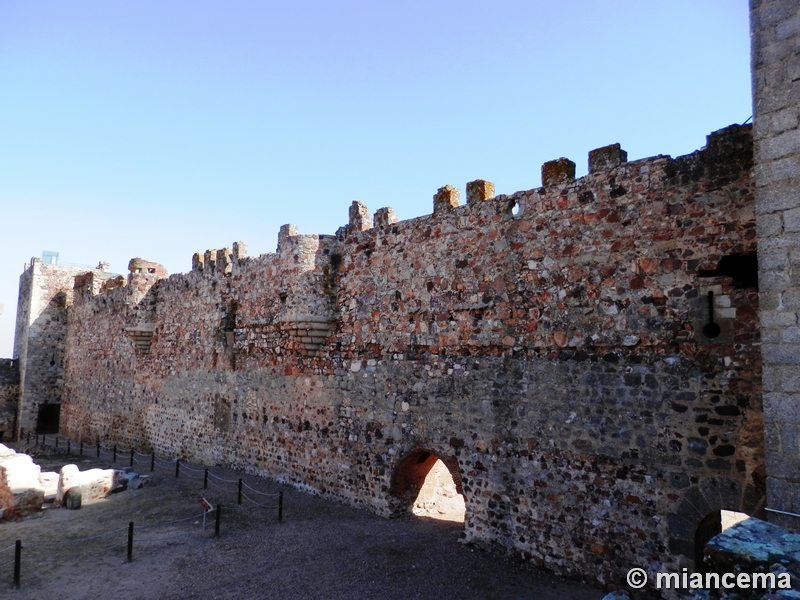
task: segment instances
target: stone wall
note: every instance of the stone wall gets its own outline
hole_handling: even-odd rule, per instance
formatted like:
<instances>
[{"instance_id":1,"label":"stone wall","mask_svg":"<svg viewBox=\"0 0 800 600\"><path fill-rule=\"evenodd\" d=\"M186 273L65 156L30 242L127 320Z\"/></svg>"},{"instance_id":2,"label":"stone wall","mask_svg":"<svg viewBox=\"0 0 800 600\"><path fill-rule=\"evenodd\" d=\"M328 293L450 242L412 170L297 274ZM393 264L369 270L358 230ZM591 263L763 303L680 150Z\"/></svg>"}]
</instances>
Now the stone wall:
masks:
<instances>
[{"instance_id":1,"label":"stone wall","mask_svg":"<svg viewBox=\"0 0 800 600\"><path fill-rule=\"evenodd\" d=\"M617 144L590 153L590 175L574 180L574 164L563 158L543 166L543 188L497 197L490 182L467 183L467 205L459 205L459 191L446 185L434 197L434 215L399 222L388 207L371 216L363 203L352 204L349 223L334 236L299 235L293 226L282 227L277 253L248 258L243 244L194 255L192 272L167 277L157 267L132 269L129 278L96 283L92 274L77 279L73 305L68 312L62 431L76 440L106 442L273 476L387 516L410 510L415 473L404 471L408 456L443 458L466 501L466 540L499 544L541 566L599 583L621 584L630 565L692 566L695 528L706 515L721 508L758 514L764 503L761 374L754 259L756 240L750 128L735 126L710 135L706 149L677 159L661 156L631 162Z\"/></svg>"},{"instance_id":2,"label":"stone wall","mask_svg":"<svg viewBox=\"0 0 800 600\"><path fill-rule=\"evenodd\" d=\"M19 370L17 361L9 359L0 359L0 443L4 440L10 440L13 435L18 402L19 400Z\"/></svg>"},{"instance_id":3,"label":"stone wall","mask_svg":"<svg viewBox=\"0 0 800 600\"><path fill-rule=\"evenodd\" d=\"M71 302L76 277L87 272L86 268L43 263L41 259L32 258L21 276L15 337L14 358L18 360L20 377L20 397L17 409L15 438L28 431L50 432L58 430L58 410L64 378L64 350L67 331L67 308ZM104 278L111 275L104 272L105 264L101 264L95 272ZM49 414L43 414L43 407L50 407ZM45 423L44 421L55 419L55 423Z\"/></svg>"},{"instance_id":4,"label":"stone wall","mask_svg":"<svg viewBox=\"0 0 800 600\"><path fill-rule=\"evenodd\" d=\"M800 271L800 116L800 5L794 0L751 0L753 97L754 101L754 151L757 165L754 172L758 224L764 375L764 420L768 452L767 457L769 508L800 514L800 338ZM772 512L769 518L788 528L800 529L800 518Z\"/></svg>"}]
</instances>

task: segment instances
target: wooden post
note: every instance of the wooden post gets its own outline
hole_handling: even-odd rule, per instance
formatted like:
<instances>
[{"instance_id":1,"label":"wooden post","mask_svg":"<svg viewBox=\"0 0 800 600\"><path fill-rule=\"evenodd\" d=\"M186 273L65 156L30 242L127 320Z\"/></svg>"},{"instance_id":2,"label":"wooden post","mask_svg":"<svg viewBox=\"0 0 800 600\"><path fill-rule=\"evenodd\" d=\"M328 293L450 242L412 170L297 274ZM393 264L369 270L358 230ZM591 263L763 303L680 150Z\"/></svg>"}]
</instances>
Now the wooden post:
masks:
<instances>
[{"instance_id":1,"label":"wooden post","mask_svg":"<svg viewBox=\"0 0 800 600\"><path fill-rule=\"evenodd\" d=\"M128 530L127 553L127 562L132 562L133 538L134 526L134 522L129 522Z\"/></svg>"},{"instance_id":2,"label":"wooden post","mask_svg":"<svg viewBox=\"0 0 800 600\"><path fill-rule=\"evenodd\" d=\"M15 545L14 570L14 587L18 589L20 586L21 562L21 551L22 549L21 540L16 540Z\"/></svg>"}]
</instances>

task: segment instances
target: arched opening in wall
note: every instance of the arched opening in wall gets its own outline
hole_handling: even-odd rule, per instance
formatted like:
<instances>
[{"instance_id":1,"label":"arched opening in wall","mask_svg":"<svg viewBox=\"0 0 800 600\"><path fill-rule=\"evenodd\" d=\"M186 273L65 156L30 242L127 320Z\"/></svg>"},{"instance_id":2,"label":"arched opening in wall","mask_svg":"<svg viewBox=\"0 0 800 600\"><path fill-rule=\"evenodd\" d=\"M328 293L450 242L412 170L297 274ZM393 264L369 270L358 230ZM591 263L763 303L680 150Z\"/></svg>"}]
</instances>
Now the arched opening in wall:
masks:
<instances>
[{"instance_id":1,"label":"arched opening in wall","mask_svg":"<svg viewBox=\"0 0 800 600\"><path fill-rule=\"evenodd\" d=\"M704 573L709 570L703 559L705 546L709 540L723 531L744 520L748 519L749 515L735 511L723 510L717 510L706 516L700 523L697 528L695 535L695 572Z\"/></svg>"},{"instance_id":2,"label":"arched opening in wall","mask_svg":"<svg viewBox=\"0 0 800 600\"><path fill-rule=\"evenodd\" d=\"M465 504L461 484L461 478L455 457L447 457L441 458L435 454L425 450L418 449L410 453L400 461L393 474L390 492L393 496L402 499L410 511L416 516L463 523L465 515Z\"/></svg>"}]
</instances>

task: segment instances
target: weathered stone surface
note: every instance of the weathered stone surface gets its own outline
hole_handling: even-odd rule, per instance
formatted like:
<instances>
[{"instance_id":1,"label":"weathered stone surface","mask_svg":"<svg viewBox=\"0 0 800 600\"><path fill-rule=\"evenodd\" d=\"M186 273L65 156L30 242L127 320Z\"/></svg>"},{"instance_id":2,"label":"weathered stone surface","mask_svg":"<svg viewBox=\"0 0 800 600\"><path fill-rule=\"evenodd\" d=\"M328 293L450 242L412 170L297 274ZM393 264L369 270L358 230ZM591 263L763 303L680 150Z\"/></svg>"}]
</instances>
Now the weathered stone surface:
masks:
<instances>
[{"instance_id":1,"label":"weathered stone surface","mask_svg":"<svg viewBox=\"0 0 800 600\"><path fill-rule=\"evenodd\" d=\"M80 471L77 465L71 464L62 467L55 500L56 504L63 502L67 492L73 488L80 487L82 494L82 502L85 503L104 498L114 491L118 486L119 480L123 478L122 472L114 469L92 469L85 471Z\"/></svg>"},{"instance_id":2,"label":"weathered stone surface","mask_svg":"<svg viewBox=\"0 0 800 600\"><path fill-rule=\"evenodd\" d=\"M104 269L88 270L84 268L47 264L33 257L20 278L20 287L15 336L14 361L20 373L19 388L19 400L15 407L15 437L19 438L24 433L44 430L44 426L49 425L49 431L57 432L58 422L46 423L47 419L40 421L43 405L53 406L51 414L56 416L64 378L64 347L67 325L67 310L75 293L97 293L107 280L112 280L115 276ZM0 420L2 416L3 395L14 394L14 390L3 392L0 385Z\"/></svg>"},{"instance_id":3,"label":"weathered stone surface","mask_svg":"<svg viewBox=\"0 0 800 600\"><path fill-rule=\"evenodd\" d=\"M14 427L19 399L20 385L19 363L15 360L10 360L0 359L0 442L12 439L14 432Z\"/></svg>"},{"instance_id":4,"label":"weathered stone surface","mask_svg":"<svg viewBox=\"0 0 800 600\"><path fill-rule=\"evenodd\" d=\"M560 185L574 181L575 177L575 170L576 166L574 162L566 158L562 158L545 163L542 167L541 170L542 185L547 186Z\"/></svg>"},{"instance_id":5,"label":"weathered stone surface","mask_svg":"<svg viewBox=\"0 0 800 600\"><path fill-rule=\"evenodd\" d=\"M210 251L201 270L78 295L69 310L62 430L73 439L96 440L211 464L220 463L274 476L387 516L410 510L414 500L400 490L419 489L421 483L408 458L428 453L442 459L466 503L465 539L474 543L498 543L542 566L622 587L627 566L657 561L674 570L692 564L693 530L708 513L723 508L753 513L764 505L758 293L725 272L722 257L752 254L756 243L748 127L732 127L710 136L708 148L675 160L664 156L624 162L573 181L566 170L543 188L459 204L453 187L441 189L435 215L369 228L366 207L357 204L336 237L282 232L277 253L230 262L230 269L208 268L221 255ZM139 354L123 330L133 322L151 322L154 331L148 355ZM712 290L718 337L704 337ZM516 215L509 208L515 203L526 207Z\"/></svg>"},{"instance_id":6,"label":"weathered stone surface","mask_svg":"<svg viewBox=\"0 0 800 600\"><path fill-rule=\"evenodd\" d=\"M0 510L4 510L4 517L8 519L16 519L41 509L44 499L45 492L40 481L41 470L28 455L17 453L0 443Z\"/></svg>"},{"instance_id":7,"label":"weathered stone surface","mask_svg":"<svg viewBox=\"0 0 800 600\"><path fill-rule=\"evenodd\" d=\"M83 491L81 486L75 485L67 490L64 495L63 502L64 507L73 510L81 508L83 500Z\"/></svg>"},{"instance_id":8,"label":"weathered stone surface","mask_svg":"<svg viewBox=\"0 0 800 600\"><path fill-rule=\"evenodd\" d=\"M796 76L800 58L800 5L794 0L765 0L751 2L751 29L752 45L755 167L754 172L759 239L760 289L769 295L761 310L762 336L766 342L763 349L765 397L778 399L765 405L764 420L768 431L783 433L770 438L778 443L783 436L790 442L791 426L798 422L794 394L798 388L795 378L786 376L786 367L797 366L797 340L792 331L800 316L800 281L796 275L796 263L789 257L800 256L800 192L800 87ZM800 458L796 444L768 444L769 495L771 507L792 513L800 513ZM800 532L800 519L790 515L772 514L770 520Z\"/></svg>"},{"instance_id":9,"label":"weathered stone surface","mask_svg":"<svg viewBox=\"0 0 800 600\"><path fill-rule=\"evenodd\" d=\"M41 472L38 479L40 486L43 492L45 501L54 501L57 496L60 477L60 473L50 472Z\"/></svg>"}]
</instances>

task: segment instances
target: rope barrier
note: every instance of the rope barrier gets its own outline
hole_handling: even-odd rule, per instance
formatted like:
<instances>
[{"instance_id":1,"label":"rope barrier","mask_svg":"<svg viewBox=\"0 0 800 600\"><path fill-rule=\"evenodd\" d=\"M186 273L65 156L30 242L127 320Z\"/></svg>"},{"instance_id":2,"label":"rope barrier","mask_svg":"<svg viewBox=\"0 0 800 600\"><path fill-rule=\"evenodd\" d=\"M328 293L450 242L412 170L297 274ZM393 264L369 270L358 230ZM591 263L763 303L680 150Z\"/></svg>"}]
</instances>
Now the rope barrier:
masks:
<instances>
[{"instance_id":1,"label":"rope barrier","mask_svg":"<svg viewBox=\"0 0 800 600\"><path fill-rule=\"evenodd\" d=\"M245 494L243 492L242 496L248 500L252 502L257 506L259 507L278 508L278 505L270 506L267 505L267 503L261 504L256 501Z\"/></svg>"},{"instance_id":2,"label":"rope barrier","mask_svg":"<svg viewBox=\"0 0 800 600\"><path fill-rule=\"evenodd\" d=\"M272 496L277 497L281 494L279 493L268 493L262 492L253 488L243 481L242 485L247 488L254 492L264 496Z\"/></svg>"},{"instance_id":3,"label":"rope barrier","mask_svg":"<svg viewBox=\"0 0 800 600\"><path fill-rule=\"evenodd\" d=\"M180 462L180 458L170 459L163 459L152 452L149 454L141 453L132 448L126 452L119 449L116 445L110 449L98 443L86 447L94 449L98 456L102 453L111 454L116 461L118 455L129 456L130 464L150 462L152 472L157 467L173 469L175 466L175 476L179 477L181 467L184 471L184 477L197 480L203 479L205 488L209 484L216 489L226 493L238 493L238 504L245 498L256 506L270 508L279 508L279 520L282 509L282 493L270 493L259 490L246 483L241 479L227 479L213 473L206 467L192 467ZM279 503L276 507L268 502L262 503L245 494L242 488L246 488L253 493L268 498L279 498ZM103 534L85 539L64 541L58 543L73 543L103 537L119 530L114 530ZM238 490L228 489L214 482L211 478L223 483L231 483L238 484ZM189 517L185 519L181 519L165 524L166 525L199 517ZM81 452L86 444L80 441ZM155 525L144 525L140 527L155 527ZM4 552L15 547L12 546L0 552ZM66 440L69 448L71 440ZM45 442L44 435L41 443Z\"/></svg>"},{"instance_id":4,"label":"rope barrier","mask_svg":"<svg viewBox=\"0 0 800 600\"><path fill-rule=\"evenodd\" d=\"M83 538L68 540L64 540L56 542L39 542L38 546L39 545L57 545L70 544L87 541L89 540L102 538L112 534L120 531L127 530L127 527L128 526L116 529L94 536Z\"/></svg>"},{"instance_id":5,"label":"rope barrier","mask_svg":"<svg viewBox=\"0 0 800 600\"><path fill-rule=\"evenodd\" d=\"M205 468L193 468L188 466L184 463L181 463L181 470L186 469L190 471L199 472L203 472Z\"/></svg>"},{"instance_id":6,"label":"rope barrier","mask_svg":"<svg viewBox=\"0 0 800 600\"><path fill-rule=\"evenodd\" d=\"M216 475L209 471L209 476L212 477L216 478L218 480L223 481L229 483L238 483L238 479L228 480L230 479L225 479Z\"/></svg>"},{"instance_id":7,"label":"rope barrier","mask_svg":"<svg viewBox=\"0 0 800 600\"><path fill-rule=\"evenodd\" d=\"M210 480L209 479L208 483L215 488L220 490L234 493L237 490L229 490L217 484Z\"/></svg>"},{"instance_id":8,"label":"rope barrier","mask_svg":"<svg viewBox=\"0 0 800 600\"><path fill-rule=\"evenodd\" d=\"M178 538L183 538L187 536L186 532L182 532L180 533L172 534L167 536L144 538L139 537L135 538L134 543L140 544L166 542Z\"/></svg>"},{"instance_id":9,"label":"rope barrier","mask_svg":"<svg viewBox=\"0 0 800 600\"><path fill-rule=\"evenodd\" d=\"M137 529L141 529L157 527L165 527L177 523L189 520L194 519L202 518L203 512L198 515L196 514L192 516L183 518L168 522L164 523L155 524L147 525L137 525Z\"/></svg>"},{"instance_id":10,"label":"rope barrier","mask_svg":"<svg viewBox=\"0 0 800 600\"><path fill-rule=\"evenodd\" d=\"M11 565L15 563L15 560L13 560L11 561L6 563L0 564L0 568L3 568L7 566Z\"/></svg>"},{"instance_id":11,"label":"rope barrier","mask_svg":"<svg viewBox=\"0 0 800 600\"><path fill-rule=\"evenodd\" d=\"M2 549L0 549L0 553L6 552L7 551L12 550L15 548L15 544L12 544L12 545L6 548Z\"/></svg>"}]
</instances>

